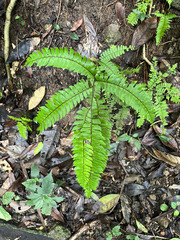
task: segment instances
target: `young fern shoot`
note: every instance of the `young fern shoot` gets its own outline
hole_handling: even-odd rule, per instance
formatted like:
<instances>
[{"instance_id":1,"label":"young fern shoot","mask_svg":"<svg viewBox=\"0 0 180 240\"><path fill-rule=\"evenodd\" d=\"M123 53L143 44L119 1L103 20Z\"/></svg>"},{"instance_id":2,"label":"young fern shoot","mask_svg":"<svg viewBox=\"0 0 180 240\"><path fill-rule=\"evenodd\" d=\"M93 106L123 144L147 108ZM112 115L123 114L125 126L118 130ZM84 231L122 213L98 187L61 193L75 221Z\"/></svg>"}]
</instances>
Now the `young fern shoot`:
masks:
<instances>
[{"instance_id":1,"label":"young fern shoot","mask_svg":"<svg viewBox=\"0 0 180 240\"><path fill-rule=\"evenodd\" d=\"M125 71L121 71L119 67L111 61L113 59L123 54L133 48L124 46L113 46L101 54L100 60L95 63L89 59L87 59L71 49L61 48L49 49L45 48L40 51L32 53L27 59L26 64L30 66L36 63L39 66L51 66L70 70L78 73L86 77L86 80L82 79L73 86L63 90L58 91L51 99L47 101L46 105L41 107L37 114L36 120L39 124L38 130L41 132L51 126L62 118L67 114L83 100L86 99L87 103L87 107L82 107L77 113L73 129L74 133L73 138L73 151L74 165L78 182L84 189L87 197L91 197L91 192L97 188L101 175L105 169L108 158L109 144L110 143L111 129L110 117L108 113L108 108L105 102L105 98L100 97L102 90L109 94L115 95L116 97L130 106L137 112L138 116L137 126L139 127L143 124L144 120L148 120L152 125L156 116L159 117L163 123L165 116L157 111L152 98L152 91L147 91L148 87L144 84L139 84L135 82L129 83L126 78Z\"/></svg>"}]
</instances>

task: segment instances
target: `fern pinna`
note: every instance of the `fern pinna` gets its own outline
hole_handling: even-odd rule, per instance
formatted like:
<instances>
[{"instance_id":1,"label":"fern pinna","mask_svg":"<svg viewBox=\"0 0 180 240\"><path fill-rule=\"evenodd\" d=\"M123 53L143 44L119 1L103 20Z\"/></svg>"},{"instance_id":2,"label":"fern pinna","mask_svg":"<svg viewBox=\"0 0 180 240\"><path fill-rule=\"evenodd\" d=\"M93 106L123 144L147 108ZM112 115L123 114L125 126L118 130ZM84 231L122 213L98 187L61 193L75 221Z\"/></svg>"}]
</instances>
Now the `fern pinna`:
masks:
<instances>
[{"instance_id":1,"label":"fern pinna","mask_svg":"<svg viewBox=\"0 0 180 240\"><path fill-rule=\"evenodd\" d=\"M135 109L139 117L138 122L138 126L142 125L145 119L153 123L155 116L155 111L152 100L152 95L147 91L145 91L145 85L135 83L137 82L128 83L125 75L116 64L112 63L111 60L122 54L130 49L130 47L120 46L117 47L113 46L102 54L99 62L92 61L75 52L71 48L68 52L67 48L44 49L33 53L28 58L26 64L31 66L35 63L39 66L50 66L67 69L81 74L86 76L87 80L81 80L73 86L71 86L67 89L61 90L52 96L51 100L48 100L45 106L41 107L37 114L36 120L39 124L38 130L41 132L51 126L57 121L63 117L79 104L83 99L87 99L87 107L83 107L78 111L74 125L73 145L74 163L77 179L80 184L84 189L87 197L91 197L91 192L97 188L101 175L105 169L108 158L108 153L111 131L111 125L106 105L103 97L99 97L102 90L117 96L121 100L125 101L125 103Z\"/></svg>"}]
</instances>

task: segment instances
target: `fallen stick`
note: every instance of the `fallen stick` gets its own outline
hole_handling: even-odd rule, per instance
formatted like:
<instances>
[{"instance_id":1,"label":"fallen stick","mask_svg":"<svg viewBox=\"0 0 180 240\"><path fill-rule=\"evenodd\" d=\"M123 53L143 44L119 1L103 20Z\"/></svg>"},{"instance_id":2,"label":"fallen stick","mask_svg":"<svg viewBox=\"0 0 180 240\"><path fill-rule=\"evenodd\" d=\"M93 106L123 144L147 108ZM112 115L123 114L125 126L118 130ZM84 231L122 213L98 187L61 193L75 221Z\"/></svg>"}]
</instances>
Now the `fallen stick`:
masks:
<instances>
[{"instance_id":1,"label":"fallen stick","mask_svg":"<svg viewBox=\"0 0 180 240\"><path fill-rule=\"evenodd\" d=\"M5 64L7 60L9 55L9 34L11 19L11 14L16 2L16 0L11 0L7 8L6 13L6 17L4 31L4 52ZM9 64L6 64L6 68L8 80L8 83L10 87L10 89L13 89L13 85L12 78L10 70L10 68Z\"/></svg>"}]
</instances>

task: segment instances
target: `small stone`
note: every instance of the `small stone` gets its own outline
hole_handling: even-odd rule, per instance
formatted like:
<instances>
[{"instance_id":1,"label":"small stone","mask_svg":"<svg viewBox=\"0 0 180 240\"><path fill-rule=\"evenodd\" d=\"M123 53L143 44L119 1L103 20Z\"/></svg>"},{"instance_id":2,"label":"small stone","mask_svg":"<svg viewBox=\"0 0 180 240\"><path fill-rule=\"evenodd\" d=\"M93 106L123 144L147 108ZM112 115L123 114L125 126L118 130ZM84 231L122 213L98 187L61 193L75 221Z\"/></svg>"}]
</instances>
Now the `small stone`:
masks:
<instances>
[{"instance_id":1,"label":"small stone","mask_svg":"<svg viewBox=\"0 0 180 240\"><path fill-rule=\"evenodd\" d=\"M120 27L118 23L113 23L115 24L110 24L106 29L105 27L104 33L105 39L107 40L105 40L109 45L114 44L116 44L122 37L122 36L119 30Z\"/></svg>"},{"instance_id":2,"label":"small stone","mask_svg":"<svg viewBox=\"0 0 180 240\"><path fill-rule=\"evenodd\" d=\"M163 175L167 177L170 173L168 172L170 171L165 170L164 170L163 174L165 174Z\"/></svg>"},{"instance_id":3,"label":"small stone","mask_svg":"<svg viewBox=\"0 0 180 240\"><path fill-rule=\"evenodd\" d=\"M156 201L156 195L155 194L151 194L150 196L149 194L150 199Z\"/></svg>"}]
</instances>

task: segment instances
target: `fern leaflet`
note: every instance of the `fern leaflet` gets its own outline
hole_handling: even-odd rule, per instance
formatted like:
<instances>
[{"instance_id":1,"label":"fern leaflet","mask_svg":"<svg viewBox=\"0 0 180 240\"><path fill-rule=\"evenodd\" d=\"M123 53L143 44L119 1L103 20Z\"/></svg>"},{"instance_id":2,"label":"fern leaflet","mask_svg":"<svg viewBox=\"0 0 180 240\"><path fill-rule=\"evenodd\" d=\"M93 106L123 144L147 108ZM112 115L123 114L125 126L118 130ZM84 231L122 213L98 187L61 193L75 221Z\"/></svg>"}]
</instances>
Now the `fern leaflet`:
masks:
<instances>
[{"instance_id":1,"label":"fern leaflet","mask_svg":"<svg viewBox=\"0 0 180 240\"><path fill-rule=\"evenodd\" d=\"M54 95L52 96L51 100L48 100L45 107L44 106L40 108L40 110L37 115L36 119L37 121L40 125L38 129L40 132L44 130L53 125L54 123L62 118L74 108L79 103L85 98L87 98L87 96L91 94L92 90L88 83L83 80L79 81L76 85L72 86L71 85L69 89L62 90L58 92Z\"/></svg>"}]
</instances>

